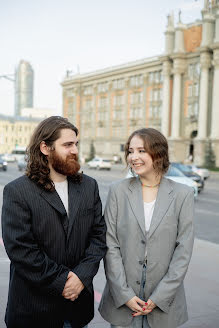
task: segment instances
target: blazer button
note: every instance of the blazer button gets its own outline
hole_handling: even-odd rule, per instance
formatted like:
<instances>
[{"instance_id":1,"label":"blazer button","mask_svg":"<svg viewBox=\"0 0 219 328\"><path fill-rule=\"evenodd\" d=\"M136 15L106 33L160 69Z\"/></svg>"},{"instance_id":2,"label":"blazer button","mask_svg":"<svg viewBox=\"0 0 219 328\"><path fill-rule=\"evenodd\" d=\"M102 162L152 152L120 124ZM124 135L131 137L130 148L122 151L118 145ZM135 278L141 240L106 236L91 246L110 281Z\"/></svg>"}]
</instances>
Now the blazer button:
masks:
<instances>
[{"instance_id":1,"label":"blazer button","mask_svg":"<svg viewBox=\"0 0 219 328\"><path fill-rule=\"evenodd\" d=\"M136 284L140 285L140 282L138 281L136 281Z\"/></svg>"},{"instance_id":2,"label":"blazer button","mask_svg":"<svg viewBox=\"0 0 219 328\"><path fill-rule=\"evenodd\" d=\"M143 261L139 261L139 264L142 265L145 263Z\"/></svg>"},{"instance_id":3,"label":"blazer button","mask_svg":"<svg viewBox=\"0 0 219 328\"><path fill-rule=\"evenodd\" d=\"M145 244L145 241L143 240L140 241L142 242L140 243Z\"/></svg>"}]
</instances>

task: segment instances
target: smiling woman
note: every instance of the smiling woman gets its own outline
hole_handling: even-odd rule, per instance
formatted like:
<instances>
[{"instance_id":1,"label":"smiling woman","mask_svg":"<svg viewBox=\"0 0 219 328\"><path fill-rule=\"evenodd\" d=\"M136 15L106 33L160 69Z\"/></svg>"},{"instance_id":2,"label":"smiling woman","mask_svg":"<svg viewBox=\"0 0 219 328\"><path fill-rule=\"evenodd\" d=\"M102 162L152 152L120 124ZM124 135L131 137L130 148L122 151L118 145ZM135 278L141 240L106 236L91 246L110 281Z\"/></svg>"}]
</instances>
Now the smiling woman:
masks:
<instances>
[{"instance_id":1,"label":"smiling woman","mask_svg":"<svg viewBox=\"0 0 219 328\"><path fill-rule=\"evenodd\" d=\"M111 186L104 214L107 226L107 244L108 248L105 260L105 269L107 281L99 309L104 319L111 323L111 328L127 327L132 328L174 328L184 323L187 319L186 303L184 291L183 282L191 257L193 245L193 216L194 196L193 189L184 185L165 178L164 176L169 166L168 146L166 138L158 131L154 129L148 128L135 131L130 135L125 147L125 160L134 173L133 177L121 181Z\"/></svg>"}]
</instances>

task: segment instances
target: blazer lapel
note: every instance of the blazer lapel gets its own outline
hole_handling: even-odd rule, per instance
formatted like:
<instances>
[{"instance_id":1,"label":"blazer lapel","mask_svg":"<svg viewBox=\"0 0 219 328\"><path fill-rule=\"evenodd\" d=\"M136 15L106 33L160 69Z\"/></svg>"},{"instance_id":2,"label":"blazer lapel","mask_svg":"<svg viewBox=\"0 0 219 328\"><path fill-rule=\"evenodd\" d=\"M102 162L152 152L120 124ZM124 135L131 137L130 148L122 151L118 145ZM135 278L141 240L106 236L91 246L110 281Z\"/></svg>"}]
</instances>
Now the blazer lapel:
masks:
<instances>
[{"instance_id":1,"label":"blazer lapel","mask_svg":"<svg viewBox=\"0 0 219 328\"><path fill-rule=\"evenodd\" d=\"M150 228L147 237L150 238L162 220L174 198L173 199L172 187L171 187L168 179L166 178L162 178L160 186L158 192L154 210L153 214Z\"/></svg>"},{"instance_id":2,"label":"blazer lapel","mask_svg":"<svg viewBox=\"0 0 219 328\"><path fill-rule=\"evenodd\" d=\"M67 235L68 229L68 220L67 213L63 204L57 192L56 191L52 192L50 192L43 190L41 194L42 197L54 208L61 214L61 218L63 227L66 235Z\"/></svg>"},{"instance_id":3,"label":"blazer lapel","mask_svg":"<svg viewBox=\"0 0 219 328\"><path fill-rule=\"evenodd\" d=\"M41 196L54 208L63 216L67 215L65 208L57 192L56 191L52 192L47 191L43 190L41 193Z\"/></svg>"},{"instance_id":4,"label":"blazer lapel","mask_svg":"<svg viewBox=\"0 0 219 328\"><path fill-rule=\"evenodd\" d=\"M69 222L67 239L69 238L72 227L78 210L81 200L81 194L80 192L81 186L82 185L73 183L69 178L68 181L68 195L69 213Z\"/></svg>"},{"instance_id":5,"label":"blazer lapel","mask_svg":"<svg viewBox=\"0 0 219 328\"><path fill-rule=\"evenodd\" d=\"M135 216L137 220L144 235L145 235L146 232L145 227L145 220L144 215L143 200L141 183L139 178L134 178L130 180L130 183L128 191L128 197L133 213Z\"/></svg>"}]
</instances>

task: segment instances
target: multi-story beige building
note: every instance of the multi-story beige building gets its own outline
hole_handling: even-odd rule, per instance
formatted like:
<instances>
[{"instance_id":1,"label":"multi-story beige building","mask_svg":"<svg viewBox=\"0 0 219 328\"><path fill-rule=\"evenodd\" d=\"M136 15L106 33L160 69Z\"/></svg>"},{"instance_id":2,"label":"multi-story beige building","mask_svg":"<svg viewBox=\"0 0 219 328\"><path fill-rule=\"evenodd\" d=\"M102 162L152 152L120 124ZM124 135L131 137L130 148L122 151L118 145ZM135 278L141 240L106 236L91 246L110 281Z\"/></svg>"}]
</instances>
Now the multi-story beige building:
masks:
<instances>
[{"instance_id":1,"label":"multi-story beige building","mask_svg":"<svg viewBox=\"0 0 219 328\"><path fill-rule=\"evenodd\" d=\"M14 148L15 150L16 146L19 146L25 147L29 144L30 138L35 128L39 123L42 119L40 118L32 118L18 117L16 118L9 116L0 115L0 153L11 153Z\"/></svg>"},{"instance_id":2,"label":"multi-story beige building","mask_svg":"<svg viewBox=\"0 0 219 328\"><path fill-rule=\"evenodd\" d=\"M67 117L81 130L80 143L80 152L83 157L88 158L92 141L97 155L111 158L115 155L123 156L124 143L133 130L143 127L153 127L160 130L169 140L171 160L184 161L189 158L193 158L194 162L200 165L204 164L206 155L210 147L216 158L216 165L219 166L219 34L219 0L205 0L204 7L202 11L202 19L186 25L181 22L180 13L177 25L174 26L173 17L169 15L165 36L165 54L86 74L79 74L71 76L67 75L62 83L63 91L63 116Z\"/></svg>"}]
</instances>

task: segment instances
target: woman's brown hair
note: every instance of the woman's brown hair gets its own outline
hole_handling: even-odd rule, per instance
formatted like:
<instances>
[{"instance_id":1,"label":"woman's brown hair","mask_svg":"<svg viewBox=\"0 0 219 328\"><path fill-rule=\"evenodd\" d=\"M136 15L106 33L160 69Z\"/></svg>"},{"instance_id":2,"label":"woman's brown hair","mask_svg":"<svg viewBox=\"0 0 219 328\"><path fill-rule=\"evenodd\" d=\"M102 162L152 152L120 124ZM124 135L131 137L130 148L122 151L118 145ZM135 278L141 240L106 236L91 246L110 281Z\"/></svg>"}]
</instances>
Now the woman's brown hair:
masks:
<instances>
[{"instance_id":1,"label":"woman's brown hair","mask_svg":"<svg viewBox=\"0 0 219 328\"><path fill-rule=\"evenodd\" d=\"M60 116L51 116L40 123L36 128L32 136L29 144L26 151L26 155L27 167L25 172L28 177L46 190L50 191L54 191L54 185L49 175L50 171L48 164L47 156L42 153L40 149L40 145L43 140L47 146L52 147L55 141L60 137L60 133L62 129L70 129L74 131L77 137L78 133L78 129L71 123L67 119ZM78 173L70 178L76 183L80 183L82 175Z\"/></svg>"},{"instance_id":2,"label":"woman's brown hair","mask_svg":"<svg viewBox=\"0 0 219 328\"><path fill-rule=\"evenodd\" d=\"M151 128L143 128L133 132L129 137L127 142L125 146L125 159L128 166L128 160L127 160L129 153L129 148L131 140L134 136L137 136L143 140L145 150L151 157L153 162L153 166L157 174L161 174L163 175L167 172L169 165L168 144L166 139L163 134L158 131L158 130Z\"/></svg>"}]
</instances>

